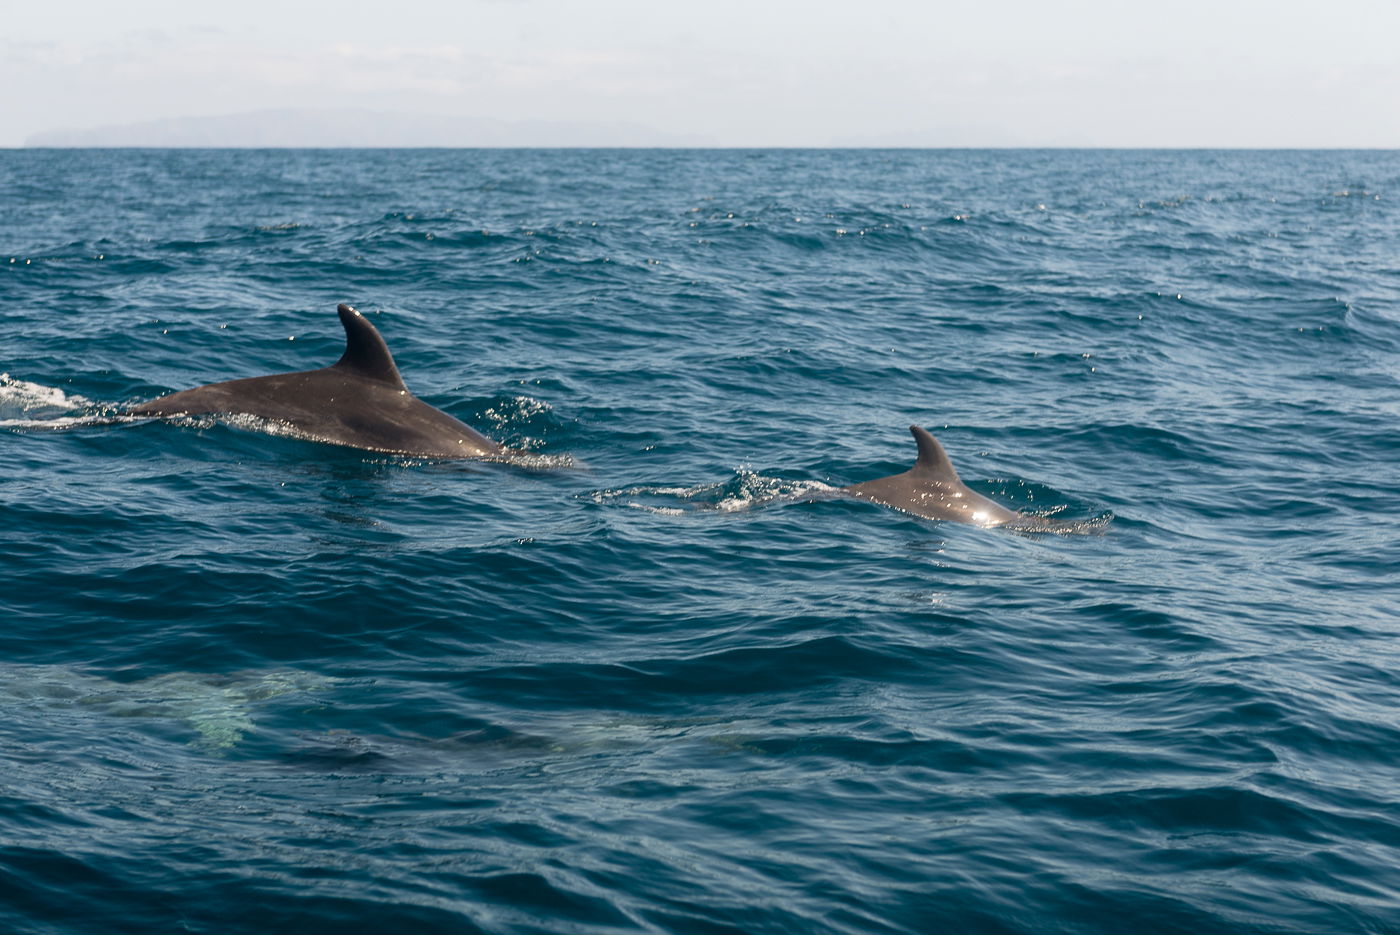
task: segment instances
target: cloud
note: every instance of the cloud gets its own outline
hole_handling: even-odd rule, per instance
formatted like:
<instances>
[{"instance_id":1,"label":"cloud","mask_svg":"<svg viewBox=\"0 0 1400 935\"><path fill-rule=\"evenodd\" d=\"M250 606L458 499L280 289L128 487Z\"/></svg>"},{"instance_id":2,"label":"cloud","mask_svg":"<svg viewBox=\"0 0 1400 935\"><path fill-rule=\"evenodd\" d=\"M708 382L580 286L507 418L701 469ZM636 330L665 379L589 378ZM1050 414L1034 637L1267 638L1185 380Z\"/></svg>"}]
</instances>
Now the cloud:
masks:
<instances>
[{"instance_id":1,"label":"cloud","mask_svg":"<svg viewBox=\"0 0 1400 935\"><path fill-rule=\"evenodd\" d=\"M0 40L0 55L6 63L8 69L17 70L31 68L39 69L48 68L70 68L82 64L84 57L84 49L76 43L57 41L10 41Z\"/></svg>"}]
</instances>

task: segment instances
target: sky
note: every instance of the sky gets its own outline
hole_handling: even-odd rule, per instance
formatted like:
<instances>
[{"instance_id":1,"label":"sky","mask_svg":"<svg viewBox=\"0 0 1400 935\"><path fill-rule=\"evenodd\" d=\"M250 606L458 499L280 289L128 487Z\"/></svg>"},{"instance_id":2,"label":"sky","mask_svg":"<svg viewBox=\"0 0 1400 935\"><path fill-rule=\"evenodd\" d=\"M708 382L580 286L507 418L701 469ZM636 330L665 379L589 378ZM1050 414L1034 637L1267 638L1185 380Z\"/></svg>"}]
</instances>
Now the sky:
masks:
<instances>
[{"instance_id":1,"label":"sky","mask_svg":"<svg viewBox=\"0 0 1400 935\"><path fill-rule=\"evenodd\" d=\"M911 146L1400 147L1400 4L1392 0L1172 0L1171 4L1138 0L804 0L392 0L319 2L126 0L119 4L47 0L43 3L6 3L0 30L0 147L18 146L40 131L288 109L355 109L464 118L639 126L680 142L725 146L907 145Z\"/></svg>"}]
</instances>

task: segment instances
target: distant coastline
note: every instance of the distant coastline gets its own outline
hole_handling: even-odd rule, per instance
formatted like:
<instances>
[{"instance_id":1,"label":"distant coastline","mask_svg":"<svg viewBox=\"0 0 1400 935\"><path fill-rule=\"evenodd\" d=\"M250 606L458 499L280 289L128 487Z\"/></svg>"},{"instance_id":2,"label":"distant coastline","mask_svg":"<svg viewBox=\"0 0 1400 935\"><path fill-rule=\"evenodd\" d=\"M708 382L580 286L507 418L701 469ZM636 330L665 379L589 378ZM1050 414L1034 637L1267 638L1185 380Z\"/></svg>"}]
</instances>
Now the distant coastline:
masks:
<instances>
[{"instance_id":1,"label":"distant coastline","mask_svg":"<svg viewBox=\"0 0 1400 935\"><path fill-rule=\"evenodd\" d=\"M28 148L200 148L565 147L681 147L714 145L704 136L670 134L637 124L540 121L515 121L355 109L271 109L215 116L184 117L86 128L53 129L30 135L23 144Z\"/></svg>"},{"instance_id":2,"label":"distant coastline","mask_svg":"<svg viewBox=\"0 0 1400 935\"><path fill-rule=\"evenodd\" d=\"M900 149L1153 150L1315 150L1344 151L1389 150L1393 147L1329 145L1244 147L1231 145L1128 145L1099 143L1068 133L1059 138L1034 140L991 125L932 125L871 134L837 133L825 140L802 144L745 143L723 142L701 133L671 133L638 123L513 120L353 108L286 108L258 110L211 116L190 116L81 128L55 128L28 135L17 148L282 149L580 148L663 149L809 149L896 150Z\"/></svg>"}]
</instances>

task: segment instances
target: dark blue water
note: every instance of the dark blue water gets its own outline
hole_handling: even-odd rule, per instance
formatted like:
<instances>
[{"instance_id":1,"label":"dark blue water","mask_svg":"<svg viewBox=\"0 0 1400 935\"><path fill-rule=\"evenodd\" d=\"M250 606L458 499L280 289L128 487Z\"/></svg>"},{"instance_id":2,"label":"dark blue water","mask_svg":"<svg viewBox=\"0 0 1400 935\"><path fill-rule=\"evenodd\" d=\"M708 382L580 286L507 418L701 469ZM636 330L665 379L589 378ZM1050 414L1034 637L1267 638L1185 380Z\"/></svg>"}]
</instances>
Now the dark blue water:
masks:
<instances>
[{"instance_id":1,"label":"dark blue water","mask_svg":"<svg viewBox=\"0 0 1400 935\"><path fill-rule=\"evenodd\" d=\"M1400 932L1400 159L1385 152L0 151L0 517L0 928L8 932L1224 932ZM405 461L204 420L119 420L121 406L200 383L330 364L342 350L337 301L370 312L416 394L503 442L538 453L538 466ZM914 460L909 423L930 426L974 490L1070 524L1082 535L1027 534L938 523L832 495L832 488L903 470Z\"/></svg>"}]
</instances>

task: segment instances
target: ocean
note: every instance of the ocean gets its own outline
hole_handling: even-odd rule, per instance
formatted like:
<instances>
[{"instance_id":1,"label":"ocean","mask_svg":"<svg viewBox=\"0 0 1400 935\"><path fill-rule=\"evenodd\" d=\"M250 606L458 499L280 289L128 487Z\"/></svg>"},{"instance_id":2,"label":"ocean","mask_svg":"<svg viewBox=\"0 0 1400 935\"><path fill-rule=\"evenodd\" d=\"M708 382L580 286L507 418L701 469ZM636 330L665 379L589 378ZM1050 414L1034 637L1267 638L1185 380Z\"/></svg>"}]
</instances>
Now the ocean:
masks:
<instances>
[{"instance_id":1,"label":"ocean","mask_svg":"<svg viewBox=\"0 0 1400 935\"><path fill-rule=\"evenodd\" d=\"M1400 160L1393 151L45 150L0 150L0 614L0 928L7 932L972 933L1400 933ZM530 457L516 462L422 461L321 444L229 418L124 418L126 406L201 383L328 365L344 348L338 302L359 307L382 332L414 394ZM840 495L839 487L906 470L915 460L911 423L935 432L970 488L1007 506L1057 520L1055 533L940 523Z\"/></svg>"}]
</instances>

